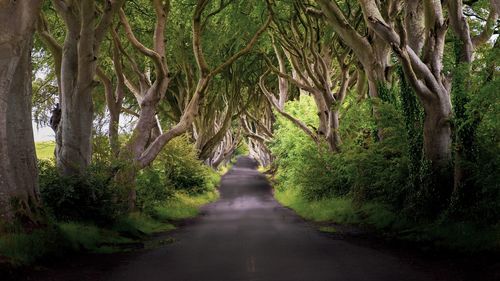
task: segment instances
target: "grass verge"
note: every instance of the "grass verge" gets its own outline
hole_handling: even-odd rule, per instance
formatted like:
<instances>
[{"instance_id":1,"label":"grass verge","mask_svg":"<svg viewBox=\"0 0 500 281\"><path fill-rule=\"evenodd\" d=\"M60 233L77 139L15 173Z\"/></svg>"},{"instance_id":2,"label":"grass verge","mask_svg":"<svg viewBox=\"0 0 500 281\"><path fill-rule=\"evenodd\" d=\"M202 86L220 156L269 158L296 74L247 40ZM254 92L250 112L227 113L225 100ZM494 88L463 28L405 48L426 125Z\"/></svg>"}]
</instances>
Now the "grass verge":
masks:
<instances>
[{"instance_id":1,"label":"grass verge","mask_svg":"<svg viewBox=\"0 0 500 281\"><path fill-rule=\"evenodd\" d=\"M301 196L300 190L292 188L289 188L282 191L275 189L275 198L283 205L292 209L303 218L317 222L330 221L341 224L353 224L361 222L358 215L357 215L353 206L350 200L345 198L334 198L315 201L308 201Z\"/></svg>"},{"instance_id":2,"label":"grass verge","mask_svg":"<svg viewBox=\"0 0 500 281\"><path fill-rule=\"evenodd\" d=\"M153 244L146 241L151 235L171 231L176 227L169 222L198 216L199 207L216 200L219 196L215 190L199 195L189 195L182 193L178 193L171 199L156 209L156 215L150 216L136 212L120 218L112 225L105 228L82 222L56 222L44 228L34 230L29 233L10 233L0 234L0 260L6 260L14 266L30 265L45 260L63 257L71 253L85 252L90 253L111 253L136 249L138 244L143 244L143 248L149 248L148 245L162 245L172 240L166 239L157 241Z\"/></svg>"},{"instance_id":3,"label":"grass verge","mask_svg":"<svg viewBox=\"0 0 500 281\"><path fill-rule=\"evenodd\" d=\"M350 198L331 198L314 201L305 200L299 190L292 188L283 189L275 188L275 197L281 204L292 209L303 218L316 222L325 222L363 226L368 228L375 233L384 236L428 246L433 246L438 249L444 249L467 253L480 252L500 252L500 223L492 227L486 227L470 222L453 222L442 220L424 223L412 223L383 204L372 202L357 207ZM319 230L323 232L337 232L333 226L321 226Z\"/></svg>"},{"instance_id":4,"label":"grass verge","mask_svg":"<svg viewBox=\"0 0 500 281\"><path fill-rule=\"evenodd\" d=\"M190 195L183 193L178 192L174 196L174 198L155 208L154 213L154 217L160 220L173 220L173 221L191 218L196 217L199 213L199 208L204 205L214 201L218 198L218 193L214 188L213 190L203 194L199 195Z\"/></svg>"}]
</instances>

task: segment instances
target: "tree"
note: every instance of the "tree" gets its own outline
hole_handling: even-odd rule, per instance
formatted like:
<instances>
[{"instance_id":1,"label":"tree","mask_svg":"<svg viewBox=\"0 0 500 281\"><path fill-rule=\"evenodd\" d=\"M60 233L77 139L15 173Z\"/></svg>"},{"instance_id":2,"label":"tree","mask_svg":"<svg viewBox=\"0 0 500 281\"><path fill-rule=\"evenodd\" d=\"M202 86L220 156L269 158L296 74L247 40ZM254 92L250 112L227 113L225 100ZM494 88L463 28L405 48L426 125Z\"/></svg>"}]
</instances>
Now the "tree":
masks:
<instances>
[{"instance_id":1,"label":"tree","mask_svg":"<svg viewBox=\"0 0 500 281\"><path fill-rule=\"evenodd\" d=\"M56 137L56 155L57 165L60 173L65 176L80 175L84 172L90 163L92 152L92 135L93 113L92 91L96 85L94 79L96 75L98 58L100 53L100 48L103 41L116 12L123 5L124 0L105 1L102 7L98 8L94 0L69 1L52 0L54 7L66 25L66 35L60 56L54 54L55 58L61 57L60 72L61 114L61 122L58 127ZM95 14L102 11L98 22Z\"/></svg>"},{"instance_id":2,"label":"tree","mask_svg":"<svg viewBox=\"0 0 500 281\"><path fill-rule=\"evenodd\" d=\"M37 16L41 8L42 0L24 1L11 1L1 0L0 5L0 222L12 222L15 218L28 219L28 223L35 220L35 215L39 206L37 167L31 115L32 76L31 67L31 51Z\"/></svg>"},{"instance_id":3,"label":"tree","mask_svg":"<svg viewBox=\"0 0 500 281\"><path fill-rule=\"evenodd\" d=\"M316 0L322 11L310 8L308 12L319 16L323 16L345 44L352 50L363 67L368 81L369 95L373 98L379 98L380 87L387 88L392 72L392 67L390 63L390 45L378 33L371 29L366 30L365 26L361 25L359 19L362 14L366 19L366 15L360 12L365 9L363 1L358 1L361 6L357 8L349 1L345 1L346 11L343 11L341 7L336 1L324 0ZM384 12L380 14L383 19L390 24L399 11L400 5L397 4L398 1L384 1L379 3L378 8ZM373 108L373 114L376 121L381 117L376 103ZM378 128L378 137L383 138L382 128Z\"/></svg>"},{"instance_id":4,"label":"tree","mask_svg":"<svg viewBox=\"0 0 500 281\"><path fill-rule=\"evenodd\" d=\"M452 136L450 120L452 112L450 93L450 78L443 73L443 57L445 42L445 37L448 25L444 17L443 7L441 3L433 1L423 1L424 16L416 23L412 12L408 11L405 17L405 23L413 22L418 25L424 27L425 32L423 38L424 43L421 56L417 45L412 46L410 42L418 42L422 39L420 33L405 29L402 24L397 24L398 32L389 24L383 18L376 2L371 0L361 0L361 4L367 25L390 45L398 56L402 64L405 75L414 89L422 104L425 112L424 129L424 153L427 159L431 161L434 167L438 169L444 169L449 166L452 159ZM462 53L463 61L470 61L472 56L471 50L472 45L468 43L472 41L468 33L467 25L461 11L461 1L450 1L449 11L451 22L459 36L464 43ZM407 9L413 8L412 4L406 5Z\"/></svg>"},{"instance_id":5,"label":"tree","mask_svg":"<svg viewBox=\"0 0 500 281\"><path fill-rule=\"evenodd\" d=\"M261 83L262 90L279 112L283 112L283 105L289 87L281 80L285 79L305 93L311 94L316 103L319 125L312 139L325 140L332 152L340 152L341 139L339 132L339 110L347 94L349 86L353 83L356 76L351 76L350 64L351 52L349 48L344 48L336 36L330 36L326 23L321 19L314 17L307 13L305 5L294 1L294 12L289 23L284 26L273 12L276 37L280 45L278 47L273 41L273 48L278 60L279 68L272 66L268 59L269 68L279 76L279 97L278 101L266 88L263 82ZM285 60L280 49L283 49L291 65L292 75L286 74ZM310 136L309 130L303 130ZM337 86L333 81L339 81ZM296 125L301 123L295 121Z\"/></svg>"},{"instance_id":6,"label":"tree","mask_svg":"<svg viewBox=\"0 0 500 281\"><path fill-rule=\"evenodd\" d=\"M156 115L158 104L164 97L172 80L167 61L165 38L168 15L170 8L170 1L153 0L153 6L156 17L156 22L153 37L153 47L149 48L138 40L124 11L120 9L120 21L128 40L137 52L148 58L154 64L154 81L150 81L145 71L141 71L130 55L124 54L132 67L134 73L137 77L138 84L129 83L131 79L126 79L129 90L137 96L140 104L140 111L138 120L131 137L120 154L120 159L130 164L118 172L116 178L119 183L126 185L129 189L128 203L130 209L134 209L136 196L133 182L138 171L149 165L157 156L165 145L174 138L183 134L189 130L198 114L209 85L213 78L241 57L250 52L260 36L266 29L270 21L269 17L256 32L245 46L214 68L209 68L202 45L202 35L207 21L218 12L208 14L204 19L203 14L211 0L198 0L193 13L192 22L192 40L193 52L198 69L198 78L188 101L182 109L182 114L176 124L167 130L151 137L151 131L156 123ZM222 9L228 4L223 1L221 5Z\"/></svg>"},{"instance_id":7,"label":"tree","mask_svg":"<svg viewBox=\"0 0 500 281\"><path fill-rule=\"evenodd\" d=\"M474 58L475 50L490 39L494 32L496 23L498 18L498 11L494 0L490 0L490 7L488 16L481 31L477 35L473 36L470 27L466 17L463 12L463 0L448 1L450 25L459 43L455 44L456 62L456 66L453 74L452 91L454 102L454 107L453 111L455 120L455 151L454 190L458 191L459 186L463 184L464 180L470 176L467 170L464 166L464 161L474 161L473 156L476 128L475 124L467 124L468 120L476 118L467 114L466 106L470 99L471 82L470 81L471 64ZM479 122L472 122L477 125Z\"/></svg>"}]
</instances>

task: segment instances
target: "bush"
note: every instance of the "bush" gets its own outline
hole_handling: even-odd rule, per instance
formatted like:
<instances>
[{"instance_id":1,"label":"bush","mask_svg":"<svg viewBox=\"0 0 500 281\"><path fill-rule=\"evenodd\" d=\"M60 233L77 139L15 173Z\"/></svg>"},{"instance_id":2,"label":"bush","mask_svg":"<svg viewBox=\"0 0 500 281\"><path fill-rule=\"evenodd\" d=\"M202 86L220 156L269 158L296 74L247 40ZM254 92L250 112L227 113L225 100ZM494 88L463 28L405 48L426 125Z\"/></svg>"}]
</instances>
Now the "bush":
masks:
<instances>
[{"instance_id":1,"label":"bush","mask_svg":"<svg viewBox=\"0 0 500 281\"><path fill-rule=\"evenodd\" d=\"M163 173L167 183L170 183L175 190L183 191L192 194L199 194L207 191L214 187L210 183L209 179L213 171L198 159L197 151L193 143L190 142L187 134L174 139L167 144L155 162L154 167L158 167Z\"/></svg>"},{"instance_id":2,"label":"bush","mask_svg":"<svg viewBox=\"0 0 500 281\"><path fill-rule=\"evenodd\" d=\"M194 144L190 142L188 136L184 135L176 138L169 142L162 151L151 167L142 170L137 179L137 199L139 208L151 215L155 215L157 209L161 206L165 207L165 202L169 202L177 198L173 195L180 192L194 196L208 192L213 191L219 180L218 174L199 160L197 154Z\"/></svg>"},{"instance_id":3,"label":"bush","mask_svg":"<svg viewBox=\"0 0 500 281\"><path fill-rule=\"evenodd\" d=\"M40 190L42 200L50 215L60 221L90 221L99 224L106 224L112 221L124 210L124 206L115 203L114 199L119 189L115 188L112 183L112 173L109 167L98 165L91 166L83 177L61 177L57 172L55 165L49 161L39 161L39 168Z\"/></svg>"},{"instance_id":4,"label":"bush","mask_svg":"<svg viewBox=\"0 0 500 281\"><path fill-rule=\"evenodd\" d=\"M285 188L293 187L298 188L307 200L320 200L324 198L344 196L349 195L358 202L365 202L373 199L400 206L404 204L404 192L408 171L407 167L408 163L404 155L405 148L405 140L403 130L403 124L394 106L387 104L380 104L379 106L383 119L378 121L384 126L384 141L375 142L371 133L373 124L369 122L360 122L360 115L365 120L370 119L369 115L370 109L369 104L365 103L344 113L342 137L344 141L341 153L331 153L325 145L317 145L299 129L283 118L278 118L276 133L276 141L272 144L271 149L276 158L279 168L276 178L280 187ZM317 125L313 102L310 97L305 96L299 101L295 101L287 103L287 110L297 116L309 124Z\"/></svg>"},{"instance_id":5,"label":"bush","mask_svg":"<svg viewBox=\"0 0 500 281\"><path fill-rule=\"evenodd\" d=\"M166 178L164 173L153 168L150 167L143 170L138 176L136 181L137 201L137 206L142 210L149 214L153 213L155 207L161 204L173 196L174 189L170 179Z\"/></svg>"}]
</instances>

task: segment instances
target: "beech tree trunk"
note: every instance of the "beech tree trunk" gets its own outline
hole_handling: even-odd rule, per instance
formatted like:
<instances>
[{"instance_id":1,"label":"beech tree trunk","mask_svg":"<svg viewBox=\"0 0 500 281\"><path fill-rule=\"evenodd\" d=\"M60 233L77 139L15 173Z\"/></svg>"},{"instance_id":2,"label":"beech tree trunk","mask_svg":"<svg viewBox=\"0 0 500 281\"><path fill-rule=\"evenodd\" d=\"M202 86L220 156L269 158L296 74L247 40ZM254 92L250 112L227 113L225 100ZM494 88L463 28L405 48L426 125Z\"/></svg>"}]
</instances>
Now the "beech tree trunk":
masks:
<instances>
[{"instance_id":1,"label":"beech tree trunk","mask_svg":"<svg viewBox=\"0 0 500 281\"><path fill-rule=\"evenodd\" d=\"M423 130L424 154L427 159L431 160L434 166L441 169L447 167L451 162L452 156L452 152L451 148L452 144L452 139L450 119L451 115L451 101L449 95L442 101L424 105L425 111L424 127Z\"/></svg>"},{"instance_id":2,"label":"beech tree trunk","mask_svg":"<svg viewBox=\"0 0 500 281\"><path fill-rule=\"evenodd\" d=\"M62 50L61 69L61 119L56 136L56 160L58 169L61 175L67 176L82 175L90 164L92 152L93 104L92 100L92 91L96 84L94 79L96 75L100 46L116 12L125 0L108 0L100 18L96 16L98 14L94 0L84 0L67 2L52 0L54 7L66 24L66 35Z\"/></svg>"},{"instance_id":3,"label":"beech tree trunk","mask_svg":"<svg viewBox=\"0 0 500 281\"><path fill-rule=\"evenodd\" d=\"M61 111L62 109L61 123L59 124L56 136L56 145L57 143L56 154L57 165L61 174L67 176L84 174L83 173L90 163L92 152L92 135L93 113L93 104L91 95L92 89L91 82L81 87L72 87L72 85L65 87L66 82L72 83L67 80L76 81L75 76L69 74L73 71L65 71L64 67L66 63L70 64L67 59L63 61L63 87L61 99Z\"/></svg>"},{"instance_id":4,"label":"beech tree trunk","mask_svg":"<svg viewBox=\"0 0 500 281\"><path fill-rule=\"evenodd\" d=\"M369 30L370 36L361 35L350 23L348 19L336 1L324 0L316 0L320 7L327 21L330 25L337 33L344 43L352 49L365 71L368 82L369 96L373 98L379 98L378 90L379 84L387 85L387 73L390 62L390 45L378 34ZM378 138L382 140L383 136L382 128L380 126L380 115L377 104L373 105L373 116L378 128ZM365 21L367 19L364 13ZM360 3L363 8L364 4Z\"/></svg>"},{"instance_id":5,"label":"beech tree trunk","mask_svg":"<svg viewBox=\"0 0 500 281\"><path fill-rule=\"evenodd\" d=\"M337 152L340 150L341 140L339 132L339 114L338 110L332 110L329 115L328 124L329 127L328 132L326 138L328 142L330 150L333 151Z\"/></svg>"},{"instance_id":6,"label":"beech tree trunk","mask_svg":"<svg viewBox=\"0 0 500 281\"><path fill-rule=\"evenodd\" d=\"M425 34L422 58L416 54L423 45L414 43L420 36L415 34L410 41L417 50L413 50L406 40L406 34L413 32L405 29L402 40L399 34L393 29L392 25L386 22L383 17L376 1L372 0L360 0L365 20L369 28L375 32L378 36L389 44L398 56L403 67L404 73L418 97L423 104L426 116L424 123L424 152L426 159L431 161L435 170L443 170L449 167L451 159L451 126L450 122L451 112L451 106L450 93L442 74L443 63L442 62L444 46L444 41L447 29L440 2L424 2L424 18L414 15L416 5L407 5L408 10L406 16L411 17L406 23L420 27L414 32L420 32L424 22L426 28L433 31Z\"/></svg>"},{"instance_id":7,"label":"beech tree trunk","mask_svg":"<svg viewBox=\"0 0 500 281\"><path fill-rule=\"evenodd\" d=\"M39 197L38 192L38 179L31 113L32 80L31 57L32 42L37 16L40 10L42 1L8 1L0 0L0 7L0 222L12 222L16 219L21 219L23 223L35 221L33 216L38 206Z\"/></svg>"},{"instance_id":8,"label":"beech tree trunk","mask_svg":"<svg viewBox=\"0 0 500 281\"><path fill-rule=\"evenodd\" d=\"M111 154L116 158L119 154L120 145L119 138L119 127L121 108L124 94L123 83L121 78L121 66L120 66L120 71L116 71L116 75L118 78L118 82L115 91L115 95L113 92L112 83L109 77L100 69L97 70L97 75L103 85L105 93L106 100L106 104L108 109L109 114L108 135L109 142L111 151ZM115 69L119 69L115 64L121 63L114 60Z\"/></svg>"},{"instance_id":9,"label":"beech tree trunk","mask_svg":"<svg viewBox=\"0 0 500 281\"><path fill-rule=\"evenodd\" d=\"M329 109L322 96L316 95L312 95L316 104L317 115L319 120L319 125L317 129L317 133L319 136L326 137L327 134L329 130L328 131L329 125Z\"/></svg>"}]
</instances>

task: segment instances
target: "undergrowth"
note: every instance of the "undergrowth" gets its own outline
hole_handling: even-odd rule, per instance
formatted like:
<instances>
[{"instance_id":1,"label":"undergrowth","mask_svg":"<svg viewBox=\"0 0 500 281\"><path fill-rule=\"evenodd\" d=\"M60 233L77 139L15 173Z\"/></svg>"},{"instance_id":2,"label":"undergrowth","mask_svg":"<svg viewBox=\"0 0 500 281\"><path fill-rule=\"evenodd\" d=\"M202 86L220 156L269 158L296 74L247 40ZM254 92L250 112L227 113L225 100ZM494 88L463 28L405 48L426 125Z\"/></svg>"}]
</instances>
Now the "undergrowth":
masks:
<instances>
[{"instance_id":1,"label":"undergrowth","mask_svg":"<svg viewBox=\"0 0 500 281\"><path fill-rule=\"evenodd\" d=\"M487 106L483 114L483 122L478 128L478 163L468 163L472 176L467 184L475 189L461 189L451 198L441 200L439 195L446 189L441 180L433 178L440 173L431 170L428 162L420 159L414 151L418 145L418 140L410 141L412 136L405 134L409 121L419 121L420 115L407 119L401 111L408 109L396 98L391 98L389 103L378 100L359 103L352 97L347 99L341 110L341 136L343 143L338 154L329 152L325 144L316 144L291 122L279 116L274 129L275 137L270 146L278 169L274 175L275 187L275 196L280 203L295 210L300 216L312 221L365 226L388 237L431 245L442 248L471 252L478 251L500 251L500 227L498 216L500 201L498 183L491 179L498 178L498 146L491 143L497 131L492 120L496 113ZM317 126L317 119L313 98L302 95L300 100L288 102L285 109L292 115L299 116L303 122ZM379 140L371 108L376 103L380 114L377 126L383 129L383 139ZM397 95L390 90L387 94Z\"/></svg>"},{"instance_id":2,"label":"undergrowth","mask_svg":"<svg viewBox=\"0 0 500 281\"><path fill-rule=\"evenodd\" d=\"M140 173L135 183L137 194L137 211L132 213L127 212L127 206L115 198L120 198L124 189L117 185L113 179L118 165L111 157L106 139L101 136L95 136L93 162L83 177L60 177L53 160L39 160L40 192L43 204L43 210L46 217L46 224L27 231L20 227L2 227L10 230L0 234L0 260L6 257L9 262L17 266L36 263L62 257L72 253L109 253L137 248L138 244L147 244L148 237L156 233L164 233L175 229L175 221L197 216L201 206L217 199L218 195L216 188L221 176L203 163L197 158L197 151L187 136L181 136L171 141L152 165Z\"/></svg>"}]
</instances>

